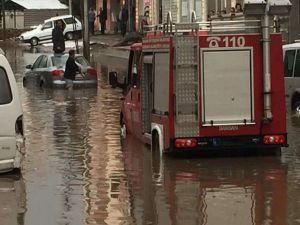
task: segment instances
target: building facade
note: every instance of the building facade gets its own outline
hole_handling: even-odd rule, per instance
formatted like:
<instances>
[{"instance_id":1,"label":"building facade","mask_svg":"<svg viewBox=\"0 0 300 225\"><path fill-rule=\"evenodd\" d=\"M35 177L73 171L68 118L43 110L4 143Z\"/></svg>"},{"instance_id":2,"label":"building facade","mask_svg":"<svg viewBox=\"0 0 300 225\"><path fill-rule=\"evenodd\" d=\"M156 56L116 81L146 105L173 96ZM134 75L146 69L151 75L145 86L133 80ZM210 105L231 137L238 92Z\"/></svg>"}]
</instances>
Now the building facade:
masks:
<instances>
[{"instance_id":1,"label":"building facade","mask_svg":"<svg viewBox=\"0 0 300 225\"><path fill-rule=\"evenodd\" d=\"M300 31L300 4L299 0L289 0L291 1L293 6L292 7L291 13L289 18L286 19L288 24L287 30L287 34L288 33L286 42L288 42L290 43L300 39L300 35L299 37Z\"/></svg>"},{"instance_id":2,"label":"building facade","mask_svg":"<svg viewBox=\"0 0 300 225\"><path fill-rule=\"evenodd\" d=\"M28 29L32 26L38 25L44 22L44 20L48 19L51 17L58 15L63 15L68 14L68 7L62 4L57 0L49 0L48 3L50 4L45 4L38 0L28 0L24 1L20 0L7 0L5 3L5 16L6 14L5 20L6 28L11 29ZM0 19L0 27L2 28L3 24L2 23L2 16Z\"/></svg>"},{"instance_id":3,"label":"building facade","mask_svg":"<svg viewBox=\"0 0 300 225\"><path fill-rule=\"evenodd\" d=\"M173 22L187 22L191 21L192 13L194 11L198 21L206 21L208 17L209 12L213 12L217 13L224 10L229 13L231 8L236 6L237 2L243 6L244 0L96 0L96 8L98 12L101 6L107 10L107 30L110 32L116 32L117 28L117 20L121 6L125 5L129 12L130 17L129 22L130 31L136 31L140 30L142 18L143 19L147 20L148 24L153 25L166 22L168 12L171 12ZM280 18L282 24L281 28L284 33L284 42L289 43L294 41L300 39L299 33L300 27L300 6L299 0L290 0L293 5L291 13L289 17L284 17Z\"/></svg>"}]
</instances>

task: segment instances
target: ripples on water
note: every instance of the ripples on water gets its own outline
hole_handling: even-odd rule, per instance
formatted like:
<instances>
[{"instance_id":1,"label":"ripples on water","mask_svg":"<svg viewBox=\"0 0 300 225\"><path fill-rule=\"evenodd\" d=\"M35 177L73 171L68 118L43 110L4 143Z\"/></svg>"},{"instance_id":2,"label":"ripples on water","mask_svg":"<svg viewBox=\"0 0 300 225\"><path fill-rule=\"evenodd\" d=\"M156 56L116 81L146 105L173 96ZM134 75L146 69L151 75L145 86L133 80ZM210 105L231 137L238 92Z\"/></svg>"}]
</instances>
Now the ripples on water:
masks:
<instances>
[{"instance_id":1,"label":"ripples on water","mask_svg":"<svg viewBox=\"0 0 300 225\"><path fill-rule=\"evenodd\" d=\"M124 225L157 224L217 225L221 224L236 225L286 225L300 224L299 199L300 176L299 151L300 118L288 115L290 148L284 150L282 157L258 157L212 158L200 159L166 157L160 160L150 153L149 148L129 135L127 139L122 141L119 136L119 112L121 91L109 88L106 84L105 76L101 76L98 89L74 90L72 94L64 90L24 89L20 83L25 66L36 57L36 53L17 51L9 57L18 59L13 67L16 72L24 109L27 154L24 164L24 179L5 180L0 178L0 199L2 206L0 210L0 224L10 225L14 224L39 225L65 225L120 224ZM107 68L100 68L103 73L107 72Z\"/></svg>"}]
</instances>

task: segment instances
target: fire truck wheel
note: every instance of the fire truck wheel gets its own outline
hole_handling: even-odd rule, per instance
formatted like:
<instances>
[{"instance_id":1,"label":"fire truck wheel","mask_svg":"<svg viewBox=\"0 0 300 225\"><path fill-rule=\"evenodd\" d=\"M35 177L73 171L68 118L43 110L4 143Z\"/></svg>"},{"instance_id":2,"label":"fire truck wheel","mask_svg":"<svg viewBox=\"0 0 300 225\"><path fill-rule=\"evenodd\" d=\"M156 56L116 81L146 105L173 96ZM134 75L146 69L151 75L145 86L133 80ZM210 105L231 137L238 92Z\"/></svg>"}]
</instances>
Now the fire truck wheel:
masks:
<instances>
[{"instance_id":1,"label":"fire truck wheel","mask_svg":"<svg viewBox=\"0 0 300 225\"><path fill-rule=\"evenodd\" d=\"M154 132L152 135L152 151L155 152L159 153L160 151L159 140L159 136L157 132Z\"/></svg>"}]
</instances>

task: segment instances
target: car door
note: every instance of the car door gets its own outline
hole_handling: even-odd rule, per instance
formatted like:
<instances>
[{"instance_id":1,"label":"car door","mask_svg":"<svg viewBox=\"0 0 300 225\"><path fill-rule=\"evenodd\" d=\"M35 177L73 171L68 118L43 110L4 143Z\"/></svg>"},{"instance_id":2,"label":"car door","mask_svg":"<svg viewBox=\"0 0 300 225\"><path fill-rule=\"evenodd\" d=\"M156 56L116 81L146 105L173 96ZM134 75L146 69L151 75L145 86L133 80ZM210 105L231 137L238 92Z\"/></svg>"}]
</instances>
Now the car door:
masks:
<instances>
[{"instance_id":1,"label":"car door","mask_svg":"<svg viewBox=\"0 0 300 225\"><path fill-rule=\"evenodd\" d=\"M45 64L47 61L47 56L43 55L40 56L41 58L38 64L32 68L33 73L34 73L36 83L39 87L41 84L41 82L42 76L45 70Z\"/></svg>"},{"instance_id":2,"label":"car door","mask_svg":"<svg viewBox=\"0 0 300 225\"><path fill-rule=\"evenodd\" d=\"M39 65L39 69L38 67L37 70L36 70L39 75L38 75L40 79L38 81L39 86L44 85L44 87L48 87L52 86L52 81L53 83L52 76L50 69L50 64L49 60L50 60L48 56L44 55Z\"/></svg>"},{"instance_id":3,"label":"car door","mask_svg":"<svg viewBox=\"0 0 300 225\"><path fill-rule=\"evenodd\" d=\"M75 29L76 27L76 21L72 18L74 17L66 17L68 18L64 18L63 21L65 25L64 34L64 35L69 32L73 32L72 31L77 29Z\"/></svg>"},{"instance_id":4,"label":"car door","mask_svg":"<svg viewBox=\"0 0 300 225\"><path fill-rule=\"evenodd\" d=\"M47 22L42 25L41 32L39 36L39 39L42 40L48 40L52 39L52 31L54 27L54 25L53 21L48 21L50 22Z\"/></svg>"},{"instance_id":5,"label":"car door","mask_svg":"<svg viewBox=\"0 0 300 225\"><path fill-rule=\"evenodd\" d=\"M43 55L40 55L35 61L28 71L26 71L25 76L26 82L31 83L37 83L37 79L39 78L38 75L37 70L43 58Z\"/></svg>"}]
</instances>

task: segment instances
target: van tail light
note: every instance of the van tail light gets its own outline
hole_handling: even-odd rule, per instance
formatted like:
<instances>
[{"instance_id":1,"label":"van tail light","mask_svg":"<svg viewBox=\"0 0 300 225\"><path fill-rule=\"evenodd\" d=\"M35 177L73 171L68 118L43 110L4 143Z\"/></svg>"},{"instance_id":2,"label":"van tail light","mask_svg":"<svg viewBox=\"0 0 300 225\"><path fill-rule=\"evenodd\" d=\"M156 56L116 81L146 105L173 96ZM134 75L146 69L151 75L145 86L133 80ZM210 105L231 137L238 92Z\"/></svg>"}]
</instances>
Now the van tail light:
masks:
<instances>
[{"instance_id":1,"label":"van tail light","mask_svg":"<svg viewBox=\"0 0 300 225\"><path fill-rule=\"evenodd\" d=\"M192 148L197 146L197 139L193 138L182 138L180 139L176 139L175 142L175 147L178 148Z\"/></svg>"},{"instance_id":2,"label":"van tail light","mask_svg":"<svg viewBox=\"0 0 300 225\"><path fill-rule=\"evenodd\" d=\"M87 74L93 76L97 76L97 72L96 69L92 68L88 68L87 70Z\"/></svg>"},{"instance_id":3,"label":"van tail light","mask_svg":"<svg viewBox=\"0 0 300 225\"><path fill-rule=\"evenodd\" d=\"M52 76L63 76L64 75L64 71L59 69L55 69L51 71Z\"/></svg>"},{"instance_id":4,"label":"van tail light","mask_svg":"<svg viewBox=\"0 0 300 225\"><path fill-rule=\"evenodd\" d=\"M265 135L263 140L264 142L264 144L269 145L284 144L286 143L286 139L285 135Z\"/></svg>"},{"instance_id":5,"label":"van tail light","mask_svg":"<svg viewBox=\"0 0 300 225\"><path fill-rule=\"evenodd\" d=\"M23 124L23 115L22 115L18 117L15 124L15 130L16 134L21 134L22 136L24 135Z\"/></svg>"}]
</instances>

